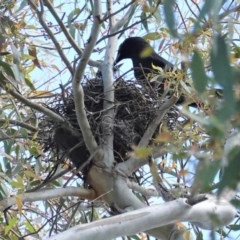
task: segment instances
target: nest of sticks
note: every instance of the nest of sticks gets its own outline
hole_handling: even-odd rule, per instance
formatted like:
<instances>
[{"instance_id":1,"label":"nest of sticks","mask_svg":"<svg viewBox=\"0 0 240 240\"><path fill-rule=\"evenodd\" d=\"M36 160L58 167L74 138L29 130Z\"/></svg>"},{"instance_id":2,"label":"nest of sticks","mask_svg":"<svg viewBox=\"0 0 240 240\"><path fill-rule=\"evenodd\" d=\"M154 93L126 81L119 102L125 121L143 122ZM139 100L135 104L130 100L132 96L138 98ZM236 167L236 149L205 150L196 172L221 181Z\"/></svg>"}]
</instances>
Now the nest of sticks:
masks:
<instances>
[{"instance_id":1,"label":"nest of sticks","mask_svg":"<svg viewBox=\"0 0 240 240\"><path fill-rule=\"evenodd\" d=\"M161 99L158 92L153 89L151 85L134 81L127 81L119 78L115 83L115 119L113 131L114 133L114 154L116 162L126 161L128 157L128 153L133 145L137 145L147 128L149 124L154 118L162 100ZM62 92L56 96L54 100L48 104L48 108L60 115L66 120L66 124L62 125L53 121L46 116L42 116L40 126L42 130L40 134L40 141L44 146L45 151L49 151L53 153L54 159L57 159L59 163L69 159L74 166L81 169L84 163L88 162L90 155L85 145L81 131L77 122L73 97L72 88L62 88ZM83 85L85 100L85 107L90 125L95 138L98 143L102 137L101 124L102 123L104 95L102 81L99 79L89 80ZM171 129L177 121L178 113L173 109L163 118ZM88 169L85 163L84 170Z\"/></svg>"}]
</instances>

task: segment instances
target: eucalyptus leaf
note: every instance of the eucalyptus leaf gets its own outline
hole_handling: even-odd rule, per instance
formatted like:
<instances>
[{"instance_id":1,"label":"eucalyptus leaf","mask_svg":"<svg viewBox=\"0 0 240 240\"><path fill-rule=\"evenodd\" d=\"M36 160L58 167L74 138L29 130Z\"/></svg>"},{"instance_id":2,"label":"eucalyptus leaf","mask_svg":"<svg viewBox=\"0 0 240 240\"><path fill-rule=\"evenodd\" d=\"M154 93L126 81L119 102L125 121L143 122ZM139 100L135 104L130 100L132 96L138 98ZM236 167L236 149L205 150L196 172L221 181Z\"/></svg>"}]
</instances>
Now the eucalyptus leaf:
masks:
<instances>
[{"instance_id":1,"label":"eucalyptus leaf","mask_svg":"<svg viewBox=\"0 0 240 240\"><path fill-rule=\"evenodd\" d=\"M203 93L206 87L208 82L208 78L205 72L203 60L202 59L199 52L195 51L193 57L191 65L192 73L192 75L194 86L196 89L200 94Z\"/></svg>"}]
</instances>

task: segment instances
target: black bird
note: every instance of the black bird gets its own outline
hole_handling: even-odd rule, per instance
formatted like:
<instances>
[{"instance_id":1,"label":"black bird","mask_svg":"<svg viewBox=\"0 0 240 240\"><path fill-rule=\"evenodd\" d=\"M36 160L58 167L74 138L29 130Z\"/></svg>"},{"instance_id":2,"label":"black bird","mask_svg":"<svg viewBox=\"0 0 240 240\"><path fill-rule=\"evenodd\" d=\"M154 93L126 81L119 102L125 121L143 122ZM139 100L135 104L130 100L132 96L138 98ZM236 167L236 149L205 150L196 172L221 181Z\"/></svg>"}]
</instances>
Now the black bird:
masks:
<instances>
[{"instance_id":1,"label":"black bird","mask_svg":"<svg viewBox=\"0 0 240 240\"><path fill-rule=\"evenodd\" d=\"M124 59L130 58L132 61L134 69L134 75L137 80L144 80L149 77L148 76L149 73L154 73L159 74L159 71L155 68L159 67L163 69L164 70L172 70L173 68L173 64L169 62L157 54L147 41L140 37L130 37L125 40L119 47L117 57L115 61L115 64Z\"/></svg>"},{"instance_id":2,"label":"black bird","mask_svg":"<svg viewBox=\"0 0 240 240\"><path fill-rule=\"evenodd\" d=\"M129 37L119 46L118 53L115 61L114 66L119 62L124 59L130 58L132 61L134 69L134 75L137 80L143 82L150 79L149 78L148 74L153 73L160 75L157 67L161 68L165 71L174 71L174 65L162 57L158 55L146 40L140 37ZM149 84L155 88L158 87L158 92L162 94L164 89L164 83L166 79L162 78L161 81L156 84L154 82ZM177 103L177 104L181 104L186 101L186 96L181 95ZM222 98L217 95L223 91L220 89L215 89L214 92L215 96ZM188 106L196 107L199 105L194 102L188 104ZM174 92L170 91L169 93L170 95ZM175 85L173 81L171 86Z\"/></svg>"}]
</instances>

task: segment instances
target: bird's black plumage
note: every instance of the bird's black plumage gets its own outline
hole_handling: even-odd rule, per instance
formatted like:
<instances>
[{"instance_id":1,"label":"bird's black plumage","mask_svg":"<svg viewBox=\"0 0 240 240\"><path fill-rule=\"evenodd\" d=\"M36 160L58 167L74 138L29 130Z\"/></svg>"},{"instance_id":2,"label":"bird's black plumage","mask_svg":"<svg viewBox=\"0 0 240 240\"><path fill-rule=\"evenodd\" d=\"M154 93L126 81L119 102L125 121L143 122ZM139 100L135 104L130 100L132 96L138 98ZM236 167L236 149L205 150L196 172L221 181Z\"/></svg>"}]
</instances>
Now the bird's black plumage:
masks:
<instances>
[{"instance_id":1,"label":"bird's black plumage","mask_svg":"<svg viewBox=\"0 0 240 240\"><path fill-rule=\"evenodd\" d=\"M134 74L135 78L139 81L149 79L148 76L149 73L155 73L159 75L159 71L155 67L159 67L166 71L173 71L174 65L156 53L154 50L146 40L140 37L130 37L123 41L123 43L119 47L117 56L114 64L116 65L119 62L124 59L131 59L133 64L134 70ZM164 89L164 83L166 79L163 77L162 81L157 83L156 86L154 83L150 85L156 89L157 87L157 92L162 94ZM178 104L182 104L185 100L186 96L185 95L181 95L177 103ZM195 107L199 105L194 102L187 105L190 106ZM216 89L215 93L216 97L218 92L223 90ZM171 86L175 85L174 80L171 84ZM174 92L169 91L170 96ZM180 70L176 70L177 73ZM170 87L171 89L174 87Z\"/></svg>"},{"instance_id":2,"label":"bird's black plumage","mask_svg":"<svg viewBox=\"0 0 240 240\"><path fill-rule=\"evenodd\" d=\"M120 46L118 50L118 54L116 60L115 59L115 64L119 62L124 59L128 58L132 60L134 71L135 79L139 80L147 79L146 78L149 73L158 73L158 72L155 67L159 67L165 70L173 69L173 64L169 62L157 54L147 41L140 37L130 37L125 40Z\"/></svg>"},{"instance_id":3,"label":"bird's black plumage","mask_svg":"<svg viewBox=\"0 0 240 240\"><path fill-rule=\"evenodd\" d=\"M154 82L150 82L151 87L155 89L157 93L162 94L164 91L165 85L166 75L162 77L158 68L160 67L163 71L173 71L174 65L156 53L154 50L146 40L140 37L129 37L120 45L115 63L116 64L122 60L127 58L131 59L133 64L134 70L134 75L137 80L143 83L147 80L151 80L153 76L151 73L158 75L160 75L160 81ZM185 100L185 96L181 95L177 103L178 104L182 104ZM168 87L170 89L175 89L175 83L171 83ZM172 95L173 91L169 90L168 95ZM148 77L150 73L150 78Z\"/></svg>"}]
</instances>

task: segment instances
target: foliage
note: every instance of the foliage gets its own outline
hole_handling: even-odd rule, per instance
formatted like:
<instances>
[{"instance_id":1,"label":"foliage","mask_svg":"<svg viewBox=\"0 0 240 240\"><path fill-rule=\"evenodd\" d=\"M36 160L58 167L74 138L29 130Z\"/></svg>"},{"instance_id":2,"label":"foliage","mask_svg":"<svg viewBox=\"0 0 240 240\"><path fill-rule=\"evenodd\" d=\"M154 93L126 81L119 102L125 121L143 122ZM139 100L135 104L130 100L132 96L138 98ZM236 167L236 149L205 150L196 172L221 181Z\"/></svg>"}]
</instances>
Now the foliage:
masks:
<instances>
[{"instance_id":1,"label":"foliage","mask_svg":"<svg viewBox=\"0 0 240 240\"><path fill-rule=\"evenodd\" d=\"M116 162L123 162L129 159L134 160L135 171L127 174L129 180L147 189L161 182L169 191L174 190L172 198L181 197L183 189L190 189L187 195L208 192L221 194L227 186L236 190L239 180L238 161L239 157L238 142L230 144L231 148L226 150L226 139L230 141L230 132L235 136L239 131L240 90L239 51L238 43L239 27L239 7L235 1L191 1L187 0L157 1L99 1L104 13L95 17L96 1L31 0L17 1L8 0L0 2L0 140L2 157L0 159L0 207L3 212L0 216L0 235L7 239L19 239L31 235L37 239L43 236L50 236L82 223L87 223L119 213L119 207L105 202L97 195L93 198L75 194L50 197L37 196L37 191L41 189L57 189L72 186L90 190L95 183L84 169L76 169L71 160L70 148L63 150L54 137L59 126L69 127L83 142L85 148L76 154L88 164L88 171L92 164L108 170L106 175L114 169L116 163L105 158L111 159L110 150L103 147L103 153L87 138L78 115L79 102L74 98L74 80L81 82L85 94L84 109L93 131L97 146L107 146L112 129L115 129L112 153ZM119 37L118 45L124 39L130 36L142 36L146 39L153 40L152 44L158 53L173 63L179 71L172 71L159 74L169 80L170 92L174 92L175 97L185 96L185 102L162 110L161 106L168 101L169 92L162 95L148 95L149 88L133 81L133 72L126 63L112 74L110 79L105 65L112 64L115 56L108 44L115 35ZM95 25L95 21L99 21L100 32L91 52L90 59L84 58L91 41L91 30ZM133 189L134 195L144 203L157 202L159 198L146 196L140 191ZM227 237L239 230L238 221L230 226L230 230L223 229L222 234ZM202 233L192 228L190 237L186 230L185 239L189 239L194 234L200 239L204 239ZM22 193L36 193L36 199L22 200ZM6 209L3 201L14 196L15 204ZM114 78L115 96L108 94L111 90L111 78ZM114 29L113 17L122 25L118 30ZM154 158L154 164L148 170L149 154ZM102 80L100 89L95 83L91 89L89 83ZM131 128L138 129L138 142L134 140L135 136ZM128 239L144 239L143 235L136 234ZM154 119L158 119L157 126L153 129L149 128ZM82 79L75 79L79 71L83 71ZM86 68L77 68L86 59ZM147 134L149 129L154 133L148 139ZM114 116L117 120L112 122L108 116ZM194 102L194 109L188 106ZM67 108L66 102L72 104Z\"/></svg>"}]
</instances>

